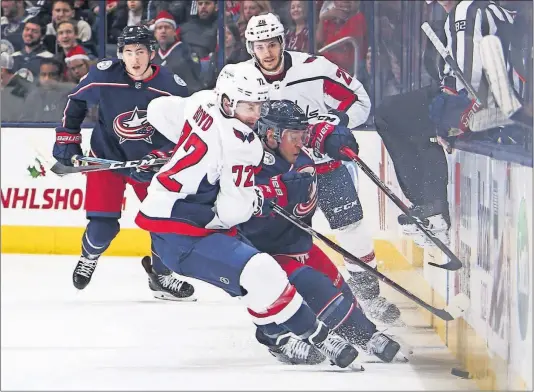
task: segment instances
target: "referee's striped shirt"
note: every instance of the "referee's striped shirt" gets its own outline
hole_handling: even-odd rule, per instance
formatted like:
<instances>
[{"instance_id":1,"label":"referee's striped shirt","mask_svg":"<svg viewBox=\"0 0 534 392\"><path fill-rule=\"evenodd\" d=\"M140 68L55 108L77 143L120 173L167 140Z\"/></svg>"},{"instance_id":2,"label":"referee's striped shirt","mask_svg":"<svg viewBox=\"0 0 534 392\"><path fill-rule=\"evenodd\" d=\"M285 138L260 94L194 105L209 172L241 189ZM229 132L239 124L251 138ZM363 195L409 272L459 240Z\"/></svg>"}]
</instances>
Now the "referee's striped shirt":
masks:
<instances>
[{"instance_id":1,"label":"referee's striped shirt","mask_svg":"<svg viewBox=\"0 0 534 392\"><path fill-rule=\"evenodd\" d=\"M509 48L511 27L513 23L513 17L511 12L498 5L493 1L479 0L461 0L450 12L444 25L447 41L447 48L463 73L466 79L478 93L482 100L486 102L488 95L488 84L483 74L481 59L479 51L479 44L483 36L490 35L497 35L501 38L505 59ZM456 78L454 88L459 91L465 86ZM450 68L445 64L445 74L450 74Z\"/></svg>"}]
</instances>

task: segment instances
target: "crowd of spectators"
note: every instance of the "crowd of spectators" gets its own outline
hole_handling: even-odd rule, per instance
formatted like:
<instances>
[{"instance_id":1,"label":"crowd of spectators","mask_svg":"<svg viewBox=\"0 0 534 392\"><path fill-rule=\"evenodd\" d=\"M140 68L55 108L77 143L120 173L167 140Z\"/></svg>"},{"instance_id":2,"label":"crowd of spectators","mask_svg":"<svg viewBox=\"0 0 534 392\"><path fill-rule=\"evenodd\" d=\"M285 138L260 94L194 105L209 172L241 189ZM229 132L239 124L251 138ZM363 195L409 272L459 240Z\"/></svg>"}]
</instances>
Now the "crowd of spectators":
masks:
<instances>
[{"instance_id":1,"label":"crowd of spectators","mask_svg":"<svg viewBox=\"0 0 534 392\"><path fill-rule=\"evenodd\" d=\"M115 56L117 37L126 25L145 25L151 28L159 45L154 62L169 68L187 82L191 92L213 87L219 70L218 1L213 0L93 0L1 0L1 13L2 122L60 122L67 94L97 60L104 46L106 56ZM440 19L444 15L431 15L442 8L422 2L383 0L378 2L351 0L224 0L224 63L235 63L251 59L246 49L244 34L246 26L252 16L272 12L278 16L286 28L285 44L288 50L320 53L358 77L372 97L376 106L382 98L422 87L430 82L431 78L424 66L419 65L423 49L420 31L416 35L407 22L407 13L420 13L422 20ZM315 7L315 26L310 25L310 7ZM100 12L101 4L105 4L105 21ZM513 6L518 1L500 1ZM335 43L346 37L352 38L340 44ZM105 27L105 42L100 42ZM411 53L406 52L409 47L415 48ZM532 14L518 12L519 16ZM96 114L88 117L91 122Z\"/></svg>"}]
</instances>

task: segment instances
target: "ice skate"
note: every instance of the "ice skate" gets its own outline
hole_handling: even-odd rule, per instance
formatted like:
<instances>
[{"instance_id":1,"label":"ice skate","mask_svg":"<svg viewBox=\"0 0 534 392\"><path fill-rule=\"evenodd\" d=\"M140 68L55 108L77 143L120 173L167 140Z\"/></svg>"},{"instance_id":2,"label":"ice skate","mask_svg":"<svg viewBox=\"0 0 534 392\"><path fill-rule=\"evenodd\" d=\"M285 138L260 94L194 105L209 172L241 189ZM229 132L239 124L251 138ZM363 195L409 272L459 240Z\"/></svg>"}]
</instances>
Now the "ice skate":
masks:
<instances>
[{"instance_id":1,"label":"ice skate","mask_svg":"<svg viewBox=\"0 0 534 392\"><path fill-rule=\"evenodd\" d=\"M444 212L439 202L437 208L435 203L431 203L423 206L414 206L410 207L410 215L418 219L425 228L433 234L447 246L449 243L449 237L450 219L448 219L448 212ZM415 244L421 247L430 246L435 246L433 242L413 223L405 213L398 216L398 222L402 228L403 234L413 239Z\"/></svg>"},{"instance_id":2,"label":"ice skate","mask_svg":"<svg viewBox=\"0 0 534 392\"><path fill-rule=\"evenodd\" d=\"M376 356L378 358L382 361L388 363L392 362L398 355L399 360L408 361L400 351L401 345L391 337L381 332L375 332L367 344L366 350L367 354Z\"/></svg>"},{"instance_id":3,"label":"ice skate","mask_svg":"<svg viewBox=\"0 0 534 392\"><path fill-rule=\"evenodd\" d=\"M194 292L194 287L187 282L180 280L173 276L171 271L167 274L156 274L152 267L151 259L148 255L142 258L142 264L148 275L149 287L153 294L154 298L166 300L179 301L197 301L193 296Z\"/></svg>"},{"instance_id":4,"label":"ice skate","mask_svg":"<svg viewBox=\"0 0 534 392\"><path fill-rule=\"evenodd\" d=\"M73 275L73 284L77 289L82 290L88 285L95 270L97 265L98 259L91 259L81 256L74 270Z\"/></svg>"},{"instance_id":5,"label":"ice skate","mask_svg":"<svg viewBox=\"0 0 534 392\"><path fill-rule=\"evenodd\" d=\"M334 364L341 368L345 368L352 364L355 369L360 368L362 371L361 365L353 363L359 354L355 347L343 338L327 328L324 324L320 323L318 329L307 339L313 345Z\"/></svg>"},{"instance_id":6,"label":"ice skate","mask_svg":"<svg viewBox=\"0 0 534 392\"><path fill-rule=\"evenodd\" d=\"M288 337L282 340L280 345L269 347L269 351L278 361L294 365L315 365L323 362L326 358L316 347L302 340L299 340L293 337Z\"/></svg>"}]
</instances>

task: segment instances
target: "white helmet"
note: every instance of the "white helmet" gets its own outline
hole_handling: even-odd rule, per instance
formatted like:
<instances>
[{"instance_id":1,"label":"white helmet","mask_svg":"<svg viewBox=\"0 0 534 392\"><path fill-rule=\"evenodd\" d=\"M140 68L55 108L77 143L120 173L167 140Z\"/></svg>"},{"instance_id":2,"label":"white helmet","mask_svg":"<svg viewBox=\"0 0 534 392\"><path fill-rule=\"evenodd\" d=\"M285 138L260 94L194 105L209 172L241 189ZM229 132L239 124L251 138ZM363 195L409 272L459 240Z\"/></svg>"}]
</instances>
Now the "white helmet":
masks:
<instances>
[{"instance_id":1,"label":"white helmet","mask_svg":"<svg viewBox=\"0 0 534 392\"><path fill-rule=\"evenodd\" d=\"M247 25L245 32L246 44L247 51L254 59L253 42L254 42L278 37L282 47L282 52L285 47L285 38L284 40L285 32L284 27L276 15L272 13L262 15L252 16Z\"/></svg>"},{"instance_id":2,"label":"white helmet","mask_svg":"<svg viewBox=\"0 0 534 392\"><path fill-rule=\"evenodd\" d=\"M228 115L234 116L237 105L239 101L256 102L265 102L269 100L269 86L261 72L252 64L243 62L236 64L227 64L221 71L217 79L215 90L219 107L223 109L222 101L223 97L229 98L231 113Z\"/></svg>"}]
</instances>

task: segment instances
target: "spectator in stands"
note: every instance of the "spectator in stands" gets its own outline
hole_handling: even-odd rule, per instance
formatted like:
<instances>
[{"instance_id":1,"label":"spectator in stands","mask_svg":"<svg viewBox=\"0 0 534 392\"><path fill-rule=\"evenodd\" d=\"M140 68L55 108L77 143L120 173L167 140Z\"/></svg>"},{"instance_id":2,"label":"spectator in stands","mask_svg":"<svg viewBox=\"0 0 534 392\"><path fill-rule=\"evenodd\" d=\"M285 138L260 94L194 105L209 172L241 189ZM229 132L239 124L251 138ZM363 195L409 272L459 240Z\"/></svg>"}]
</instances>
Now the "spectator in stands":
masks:
<instances>
[{"instance_id":1,"label":"spectator in stands","mask_svg":"<svg viewBox=\"0 0 534 392\"><path fill-rule=\"evenodd\" d=\"M197 0L198 15L191 18L191 20L183 24L180 30L181 40L189 45L193 53L196 53L200 59L209 57L210 53L215 52L217 41L217 4L215 0Z\"/></svg>"},{"instance_id":2,"label":"spectator in stands","mask_svg":"<svg viewBox=\"0 0 534 392\"><path fill-rule=\"evenodd\" d=\"M233 64L245 61L251 58L246 49L240 38L238 26L230 23L225 25L225 64Z\"/></svg>"},{"instance_id":3,"label":"spectator in stands","mask_svg":"<svg viewBox=\"0 0 534 392\"><path fill-rule=\"evenodd\" d=\"M177 25L181 25L187 21L190 10L190 1L182 0L151 0L148 4L148 10L147 15L149 20L155 20L155 17L162 11L166 11L170 13L173 17Z\"/></svg>"},{"instance_id":4,"label":"spectator in stands","mask_svg":"<svg viewBox=\"0 0 534 392\"><path fill-rule=\"evenodd\" d=\"M1 97L1 121L18 121L20 111L24 106L24 102L31 89L32 85L27 81L13 72L13 68L14 62L12 56L6 52L2 52L0 55L0 75Z\"/></svg>"},{"instance_id":5,"label":"spectator in stands","mask_svg":"<svg viewBox=\"0 0 534 392\"><path fill-rule=\"evenodd\" d=\"M57 26L57 39L58 45L60 49L56 54L56 58L62 63L63 63L68 53L72 50L77 46L81 46L84 52L87 53L90 58L95 58L96 56L95 50L90 46L86 45L82 45L81 43L77 38L78 31L77 30L77 25L75 21L61 21Z\"/></svg>"},{"instance_id":6,"label":"spectator in stands","mask_svg":"<svg viewBox=\"0 0 534 392\"><path fill-rule=\"evenodd\" d=\"M290 3L290 15L292 22L292 24L290 28L286 30L285 43L287 50L290 50L304 52L311 52L309 45L309 31L307 23L308 8L308 4L306 1L298 0L292 0Z\"/></svg>"},{"instance_id":7,"label":"spectator in stands","mask_svg":"<svg viewBox=\"0 0 534 392\"><path fill-rule=\"evenodd\" d=\"M95 21L95 17L94 13L90 9L88 0L75 0L74 5L74 15L73 19L78 20L83 20L87 22L91 27Z\"/></svg>"},{"instance_id":8,"label":"spectator in stands","mask_svg":"<svg viewBox=\"0 0 534 392\"><path fill-rule=\"evenodd\" d=\"M65 60L68 72L67 75L67 80L78 84L82 77L86 75L89 71L90 64L91 60L87 54L80 45L78 45L71 49L67 54Z\"/></svg>"},{"instance_id":9,"label":"spectator in stands","mask_svg":"<svg viewBox=\"0 0 534 392\"><path fill-rule=\"evenodd\" d=\"M245 0L240 3L239 18L237 24L242 42L245 43L244 33L249 20L253 16L259 15L263 13L267 13L272 12L272 9L269 0Z\"/></svg>"},{"instance_id":10,"label":"spectator in stands","mask_svg":"<svg viewBox=\"0 0 534 392\"><path fill-rule=\"evenodd\" d=\"M100 31L101 25L99 11L100 4L100 0L90 0L89 7L95 16L95 20L92 26L92 34L94 42L101 44L98 40L99 38L98 32ZM111 27L115 18L115 13L118 4L118 0L106 0L106 18L105 22L107 27L107 36L106 41L111 42Z\"/></svg>"},{"instance_id":11,"label":"spectator in stands","mask_svg":"<svg viewBox=\"0 0 534 392\"><path fill-rule=\"evenodd\" d=\"M115 44L125 26L137 26L148 22L147 17L147 5L145 0L129 0L124 3L120 2L117 7L115 19L111 27L110 36L110 41Z\"/></svg>"},{"instance_id":12,"label":"spectator in stands","mask_svg":"<svg viewBox=\"0 0 534 392\"><path fill-rule=\"evenodd\" d=\"M53 58L46 58L41 63L39 77L39 88L34 88L28 95L25 102L24 110L19 119L20 121L41 122L57 122L62 117L68 94L74 88L74 83L61 83L61 76L63 73L63 65Z\"/></svg>"},{"instance_id":13,"label":"spectator in stands","mask_svg":"<svg viewBox=\"0 0 534 392\"><path fill-rule=\"evenodd\" d=\"M237 23L237 22L239 18L239 12L241 4L241 2L236 0L225 0L225 23Z\"/></svg>"},{"instance_id":14,"label":"spectator in stands","mask_svg":"<svg viewBox=\"0 0 534 392\"><path fill-rule=\"evenodd\" d=\"M317 43L319 48L334 42L344 37L355 37L358 47L358 58L362 63L365 58L368 46L367 41L367 27L364 15L359 9L359 1L334 0L331 8L325 11L320 13L316 34ZM355 56L353 47L349 42L332 50L325 52L324 56L339 66L354 74L356 70L354 62Z\"/></svg>"},{"instance_id":15,"label":"spectator in stands","mask_svg":"<svg viewBox=\"0 0 534 392\"><path fill-rule=\"evenodd\" d=\"M22 34L24 46L21 50L13 53L14 66L13 70L18 73L30 82L36 82L39 74L40 65L42 58L50 58L54 55L46 49L42 42L46 29L46 24L45 26L37 16L26 21ZM25 76L21 74L27 74Z\"/></svg>"},{"instance_id":16,"label":"spectator in stands","mask_svg":"<svg viewBox=\"0 0 534 392\"><path fill-rule=\"evenodd\" d=\"M23 1L15 0L2 0L1 4L2 12L2 16L0 21L1 29L1 36L3 40L7 40L13 46L13 52L21 50L23 46L22 37L22 32L25 20L29 18L29 16L25 10L25 4Z\"/></svg>"},{"instance_id":17,"label":"spectator in stands","mask_svg":"<svg viewBox=\"0 0 534 392\"><path fill-rule=\"evenodd\" d=\"M75 14L74 0L53 0L52 11L52 21L47 26L46 35L52 37L57 35L56 30L60 22L65 21L74 20L76 21L76 27L78 32L77 37L81 42L87 42L91 40L92 34L91 27L85 20L75 20Z\"/></svg>"},{"instance_id":18,"label":"spectator in stands","mask_svg":"<svg viewBox=\"0 0 534 392\"><path fill-rule=\"evenodd\" d=\"M161 11L157 16L154 23L155 37L158 43L159 48L154 59L154 63L168 68L186 82L190 93L198 91L204 88L200 75L200 62L198 56L192 54L189 46L177 39L176 28L177 27L172 15L166 11Z\"/></svg>"}]
</instances>

